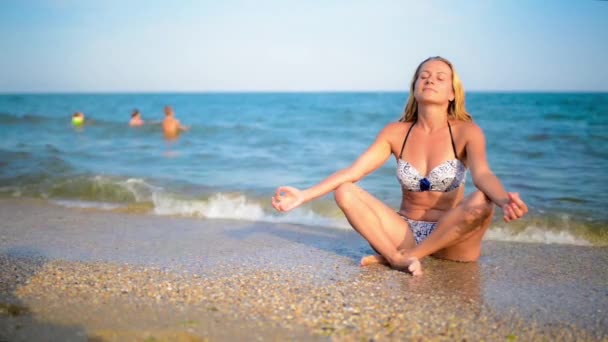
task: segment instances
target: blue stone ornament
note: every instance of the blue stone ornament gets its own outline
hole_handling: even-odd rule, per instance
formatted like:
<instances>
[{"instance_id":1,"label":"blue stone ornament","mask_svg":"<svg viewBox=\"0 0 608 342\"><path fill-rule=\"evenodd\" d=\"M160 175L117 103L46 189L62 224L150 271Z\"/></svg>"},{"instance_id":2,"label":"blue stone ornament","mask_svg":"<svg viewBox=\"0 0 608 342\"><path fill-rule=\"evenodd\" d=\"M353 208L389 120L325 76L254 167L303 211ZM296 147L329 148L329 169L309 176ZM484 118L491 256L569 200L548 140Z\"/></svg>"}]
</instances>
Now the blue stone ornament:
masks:
<instances>
[{"instance_id":1,"label":"blue stone ornament","mask_svg":"<svg viewBox=\"0 0 608 342\"><path fill-rule=\"evenodd\" d=\"M419 181L420 186L420 190L423 191L429 191L431 186L431 185L430 181L426 178L424 178Z\"/></svg>"}]
</instances>

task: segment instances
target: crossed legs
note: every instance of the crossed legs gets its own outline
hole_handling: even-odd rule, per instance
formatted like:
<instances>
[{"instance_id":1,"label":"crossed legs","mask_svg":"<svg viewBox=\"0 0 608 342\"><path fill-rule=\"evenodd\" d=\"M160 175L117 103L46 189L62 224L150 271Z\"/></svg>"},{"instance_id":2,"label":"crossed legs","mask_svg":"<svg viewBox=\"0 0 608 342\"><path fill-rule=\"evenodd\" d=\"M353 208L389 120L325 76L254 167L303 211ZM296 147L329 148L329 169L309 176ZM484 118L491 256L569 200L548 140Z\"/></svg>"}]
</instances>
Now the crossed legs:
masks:
<instances>
[{"instance_id":1,"label":"crossed legs","mask_svg":"<svg viewBox=\"0 0 608 342\"><path fill-rule=\"evenodd\" d=\"M493 205L485 195L478 190L467 197L456 207L447 212L438 222L433 232L420 244L416 245L408 223L392 209L353 183L344 183L337 188L334 193L336 202L353 228L366 239L378 254L362 258L361 262L363 266L375 263L387 264L394 268L408 271L415 275L421 274L421 267L418 260L429 255L451 260L466 261L476 261L480 254L481 242L484 234L492 219Z\"/></svg>"}]
</instances>

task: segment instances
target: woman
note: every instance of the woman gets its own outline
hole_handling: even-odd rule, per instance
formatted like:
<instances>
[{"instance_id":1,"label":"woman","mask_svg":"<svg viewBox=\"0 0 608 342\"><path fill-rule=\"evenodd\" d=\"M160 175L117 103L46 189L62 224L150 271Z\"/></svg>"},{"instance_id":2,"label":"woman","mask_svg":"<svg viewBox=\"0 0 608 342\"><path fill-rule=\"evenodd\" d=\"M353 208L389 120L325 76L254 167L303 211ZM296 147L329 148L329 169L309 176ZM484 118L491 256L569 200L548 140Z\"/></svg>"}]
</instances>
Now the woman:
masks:
<instances>
[{"instance_id":1,"label":"woman","mask_svg":"<svg viewBox=\"0 0 608 342\"><path fill-rule=\"evenodd\" d=\"M422 274L420 259L429 255L454 261L476 261L480 255L482 238L492 219L494 204L502 209L503 219L507 222L521 218L529 209L516 193L507 193L487 164L484 134L465 110L463 88L451 63L442 57L431 57L422 62L417 68L411 83L409 97L404 113L399 122L390 123L384 127L370 147L350 166L335 173L316 185L303 191L292 187L283 186L278 188L272 200L273 207L280 212L288 211L304 203L333 191L338 205L354 229L366 239L378 254L361 258L361 265L380 263L417 275ZM382 166L392 154L397 160L397 177L401 185L403 194L400 209L396 212L354 183ZM478 190L464 198L464 185L467 169L471 171L473 183Z\"/></svg>"}]
</instances>

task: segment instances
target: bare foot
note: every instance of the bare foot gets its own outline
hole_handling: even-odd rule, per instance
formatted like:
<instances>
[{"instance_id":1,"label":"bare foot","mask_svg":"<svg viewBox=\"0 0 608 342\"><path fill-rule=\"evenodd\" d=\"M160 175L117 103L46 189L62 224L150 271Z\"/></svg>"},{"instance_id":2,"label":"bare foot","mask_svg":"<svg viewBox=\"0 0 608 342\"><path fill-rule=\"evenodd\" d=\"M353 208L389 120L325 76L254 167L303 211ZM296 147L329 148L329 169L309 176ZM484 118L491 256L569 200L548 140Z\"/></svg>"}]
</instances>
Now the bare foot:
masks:
<instances>
[{"instance_id":1,"label":"bare foot","mask_svg":"<svg viewBox=\"0 0 608 342\"><path fill-rule=\"evenodd\" d=\"M365 256L361 259L360 264L362 266L367 266L375 264L380 264L387 265L390 263L383 256L379 255L375 254L377 255L371 255Z\"/></svg>"},{"instance_id":2,"label":"bare foot","mask_svg":"<svg viewBox=\"0 0 608 342\"><path fill-rule=\"evenodd\" d=\"M411 257L406 260L410 263L407 267L408 271L414 276L417 276L422 275L422 267L420 262L418 258L414 257Z\"/></svg>"},{"instance_id":3,"label":"bare foot","mask_svg":"<svg viewBox=\"0 0 608 342\"><path fill-rule=\"evenodd\" d=\"M414 257L407 257L402 254L402 259L400 258L399 262L394 263L391 267L398 270L405 271L410 273L414 276L422 275L422 267L420 262L418 258Z\"/></svg>"},{"instance_id":4,"label":"bare foot","mask_svg":"<svg viewBox=\"0 0 608 342\"><path fill-rule=\"evenodd\" d=\"M372 255L365 256L361 259L360 264L362 266L367 266L371 265L376 264L388 265L395 269L408 272L415 276L422 275L422 267L420 262L418 258L414 257L407 257L401 253L401 257L398 263L391 265L387 259L381 255L376 254Z\"/></svg>"}]
</instances>

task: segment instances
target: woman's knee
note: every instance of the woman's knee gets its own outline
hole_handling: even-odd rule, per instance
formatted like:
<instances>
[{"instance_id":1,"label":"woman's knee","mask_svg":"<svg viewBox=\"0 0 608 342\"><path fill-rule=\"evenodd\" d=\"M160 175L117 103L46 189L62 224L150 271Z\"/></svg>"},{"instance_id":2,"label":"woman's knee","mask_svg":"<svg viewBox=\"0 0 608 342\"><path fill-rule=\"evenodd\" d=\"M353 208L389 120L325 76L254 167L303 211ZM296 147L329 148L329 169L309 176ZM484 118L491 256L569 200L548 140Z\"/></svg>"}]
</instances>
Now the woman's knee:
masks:
<instances>
[{"instance_id":1,"label":"woman's knee","mask_svg":"<svg viewBox=\"0 0 608 342\"><path fill-rule=\"evenodd\" d=\"M337 187L334 192L334 197L335 201L340 208L343 208L347 206L351 203L353 198L354 198L355 194L356 185L350 182L346 182Z\"/></svg>"}]
</instances>

